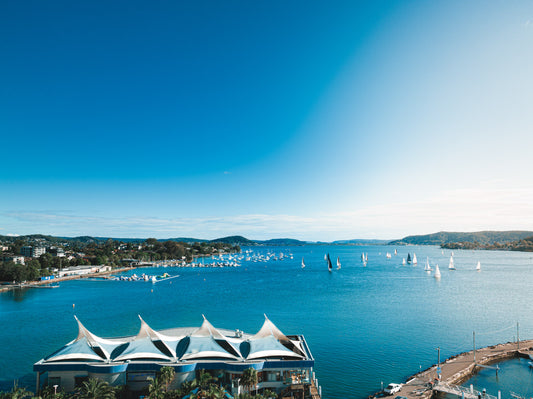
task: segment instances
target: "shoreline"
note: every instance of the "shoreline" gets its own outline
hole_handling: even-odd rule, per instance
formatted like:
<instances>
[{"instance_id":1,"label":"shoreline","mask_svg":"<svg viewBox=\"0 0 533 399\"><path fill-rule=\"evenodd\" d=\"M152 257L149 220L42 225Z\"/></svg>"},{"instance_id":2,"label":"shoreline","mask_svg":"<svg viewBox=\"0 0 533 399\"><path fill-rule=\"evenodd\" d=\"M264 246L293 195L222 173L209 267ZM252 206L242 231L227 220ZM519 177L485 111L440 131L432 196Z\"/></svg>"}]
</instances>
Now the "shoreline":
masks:
<instances>
[{"instance_id":1,"label":"shoreline","mask_svg":"<svg viewBox=\"0 0 533 399\"><path fill-rule=\"evenodd\" d=\"M0 293L9 291L17 289L30 288L34 286L49 285L53 284L57 282L79 279L88 278L97 278L101 276L105 276L116 273L119 273L135 269L138 267L145 267L143 266L136 266L132 267L122 267L103 272L85 274L83 275L77 275L54 278L53 280L34 281L24 284L13 284L5 286L0 286Z\"/></svg>"}]
</instances>

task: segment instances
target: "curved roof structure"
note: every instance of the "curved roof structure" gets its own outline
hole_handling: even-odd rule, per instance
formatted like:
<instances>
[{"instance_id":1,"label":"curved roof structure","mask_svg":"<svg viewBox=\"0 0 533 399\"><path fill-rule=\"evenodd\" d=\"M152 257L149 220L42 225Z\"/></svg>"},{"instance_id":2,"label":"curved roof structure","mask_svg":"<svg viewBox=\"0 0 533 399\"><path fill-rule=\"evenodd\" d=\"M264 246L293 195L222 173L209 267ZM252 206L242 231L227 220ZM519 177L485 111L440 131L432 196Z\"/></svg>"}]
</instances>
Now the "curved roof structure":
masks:
<instances>
[{"instance_id":1,"label":"curved roof structure","mask_svg":"<svg viewBox=\"0 0 533 399\"><path fill-rule=\"evenodd\" d=\"M245 359L281 357L303 358L306 356L298 345L297 345L279 330L265 315L265 320L260 330L248 340L249 346L249 351Z\"/></svg>"},{"instance_id":2,"label":"curved roof structure","mask_svg":"<svg viewBox=\"0 0 533 399\"><path fill-rule=\"evenodd\" d=\"M101 338L88 331L79 320L75 317L78 324L78 337L42 361L46 363L64 361L101 362L107 363L112 362L143 361L147 360L169 362L190 362L196 360L218 360L235 361L279 359L299 360L307 358L305 352L302 348L300 341L290 339L285 335L265 316L265 321L262 327L255 335L244 338L240 335L230 336L231 332L224 329L225 335L218 330L202 315L204 319L202 325L194 331L188 333L183 331L173 330L176 335L168 335L154 330L139 316L141 323L140 329L136 336L118 339L107 339Z\"/></svg>"},{"instance_id":3,"label":"curved roof structure","mask_svg":"<svg viewBox=\"0 0 533 399\"><path fill-rule=\"evenodd\" d=\"M110 361L112 352L127 341L121 340L110 340L101 338L93 334L88 330L83 325L76 316L74 316L78 324L78 335L76 339L72 341L56 352L45 359L47 361L79 360L92 361Z\"/></svg>"},{"instance_id":4,"label":"curved roof structure","mask_svg":"<svg viewBox=\"0 0 533 399\"><path fill-rule=\"evenodd\" d=\"M114 359L115 361L141 359L155 359L171 361L176 359L176 353L175 349L178 338L174 339L163 335L150 328L148 324L139 316L141 323L141 327L136 337L131 341L120 355Z\"/></svg>"}]
</instances>

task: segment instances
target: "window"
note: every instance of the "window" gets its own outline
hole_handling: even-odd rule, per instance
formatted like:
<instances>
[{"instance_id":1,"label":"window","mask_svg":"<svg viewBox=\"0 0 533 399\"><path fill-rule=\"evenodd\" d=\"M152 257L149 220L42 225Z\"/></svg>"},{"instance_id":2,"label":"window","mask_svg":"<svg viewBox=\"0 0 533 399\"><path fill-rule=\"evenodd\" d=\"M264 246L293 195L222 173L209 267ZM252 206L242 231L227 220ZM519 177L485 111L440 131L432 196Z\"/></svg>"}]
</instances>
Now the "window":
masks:
<instances>
[{"instance_id":1,"label":"window","mask_svg":"<svg viewBox=\"0 0 533 399\"><path fill-rule=\"evenodd\" d=\"M61 377L48 377L48 385L52 387L55 385L61 386Z\"/></svg>"}]
</instances>

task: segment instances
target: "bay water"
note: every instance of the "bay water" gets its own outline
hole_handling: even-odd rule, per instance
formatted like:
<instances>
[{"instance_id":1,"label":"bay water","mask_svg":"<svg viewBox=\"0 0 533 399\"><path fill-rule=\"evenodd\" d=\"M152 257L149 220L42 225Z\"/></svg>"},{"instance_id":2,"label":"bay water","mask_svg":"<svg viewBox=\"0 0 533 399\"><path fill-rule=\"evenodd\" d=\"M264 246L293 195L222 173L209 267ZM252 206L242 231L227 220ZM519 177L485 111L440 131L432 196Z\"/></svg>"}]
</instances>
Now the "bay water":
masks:
<instances>
[{"instance_id":1,"label":"bay water","mask_svg":"<svg viewBox=\"0 0 533 399\"><path fill-rule=\"evenodd\" d=\"M402 382L409 376L436 363L439 347L442 359L472 349L472 332L476 331L476 347L516 340L518 322L520 339L533 338L533 322L530 301L533 254L519 252L454 250L456 271L447 270L451 251L434 246L399 246L307 245L291 247L259 247L245 248L257 253L293 254L277 261L259 262L243 261L239 268L138 268L134 273L161 274L165 272L179 277L155 284L143 282L75 280L61 283L61 288L20 290L0 294L0 390L9 390L15 380L33 390L35 381L32 365L75 338L77 333L76 315L92 333L102 337L117 337L137 334L140 324L138 314L155 330L177 327L201 326L203 314L216 327L255 333L262 325L265 313L285 334L304 334L315 360L315 371L325 399L363 398L381 389L381 383ZM433 269L438 264L442 274L440 281L422 270L427 256ZM408 253L416 253L418 265L401 265ZM335 269L329 273L324 258L325 253L330 254ZM360 261L363 252L369 255L366 266ZM481 272L474 271L478 260L482 266ZM343 266L335 271L338 256ZM300 268L304 257L306 268Z\"/></svg>"}]
</instances>

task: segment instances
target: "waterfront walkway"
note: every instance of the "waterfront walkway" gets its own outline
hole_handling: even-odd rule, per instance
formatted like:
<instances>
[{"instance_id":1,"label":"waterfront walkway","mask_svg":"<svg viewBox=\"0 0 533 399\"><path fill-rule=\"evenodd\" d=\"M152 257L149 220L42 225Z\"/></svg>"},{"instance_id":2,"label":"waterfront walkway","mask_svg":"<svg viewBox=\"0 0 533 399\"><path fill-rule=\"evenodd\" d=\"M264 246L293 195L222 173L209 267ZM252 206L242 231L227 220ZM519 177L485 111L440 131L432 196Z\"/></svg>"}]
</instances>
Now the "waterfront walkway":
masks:
<instances>
[{"instance_id":1,"label":"waterfront walkway","mask_svg":"<svg viewBox=\"0 0 533 399\"><path fill-rule=\"evenodd\" d=\"M50 280L37 281L33 281L22 284L19 283L2 286L0 286L0 292L8 291L13 289L30 288L38 286L42 286L46 285L55 284L63 281L79 279L86 278L107 278L108 275L122 272L130 270L135 269L135 267L123 267L110 270L110 271L94 273L79 275L74 275L57 278Z\"/></svg>"},{"instance_id":2,"label":"waterfront walkway","mask_svg":"<svg viewBox=\"0 0 533 399\"><path fill-rule=\"evenodd\" d=\"M405 396L410 399L421 398L429 398L435 392L441 392L446 391L446 387L451 387L462 384L466 381L477 371L480 366L485 366L515 357L528 357L533 351L533 340L525 340L525 341L505 343L475 350L475 361L474 358L474 351L465 352L445 360L440 366L440 381L437 380L437 364L428 369L409 378L397 395ZM498 372L495 368L494 373Z\"/></svg>"}]
</instances>

